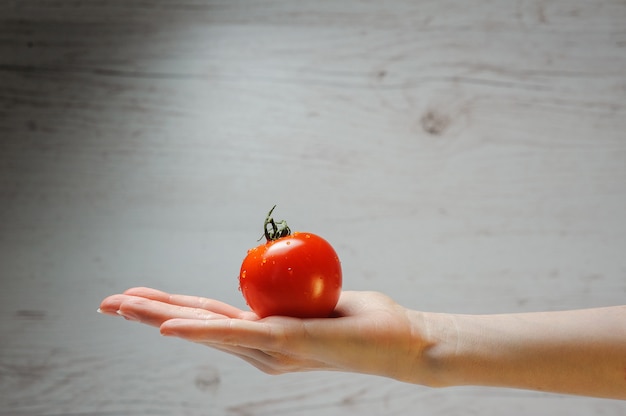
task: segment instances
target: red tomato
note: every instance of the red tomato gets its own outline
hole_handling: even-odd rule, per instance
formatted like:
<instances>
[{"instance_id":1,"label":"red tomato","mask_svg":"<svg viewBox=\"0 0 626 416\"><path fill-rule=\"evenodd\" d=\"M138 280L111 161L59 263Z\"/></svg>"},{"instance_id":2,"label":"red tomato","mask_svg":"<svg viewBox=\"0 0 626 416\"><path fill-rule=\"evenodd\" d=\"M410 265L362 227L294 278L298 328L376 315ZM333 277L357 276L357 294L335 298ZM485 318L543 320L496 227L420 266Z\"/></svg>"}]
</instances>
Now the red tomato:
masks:
<instances>
[{"instance_id":1,"label":"red tomato","mask_svg":"<svg viewBox=\"0 0 626 416\"><path fill-rule=\"evenodd\" d=\"M342 284L342 273L339 259L334 249L326 240L312 233L297 232L292 235L284 220L277 226L270 216L271 210L266 220L265 236L269 239L266 243L249 250L241 266L239 278L240 288L247 303L254 312L261 317L277 315L305 318L318 318L329 317L333 311L340 296ZM271 224L275 233L267 231L267 224Z\"/></svg>"}]
</instances>

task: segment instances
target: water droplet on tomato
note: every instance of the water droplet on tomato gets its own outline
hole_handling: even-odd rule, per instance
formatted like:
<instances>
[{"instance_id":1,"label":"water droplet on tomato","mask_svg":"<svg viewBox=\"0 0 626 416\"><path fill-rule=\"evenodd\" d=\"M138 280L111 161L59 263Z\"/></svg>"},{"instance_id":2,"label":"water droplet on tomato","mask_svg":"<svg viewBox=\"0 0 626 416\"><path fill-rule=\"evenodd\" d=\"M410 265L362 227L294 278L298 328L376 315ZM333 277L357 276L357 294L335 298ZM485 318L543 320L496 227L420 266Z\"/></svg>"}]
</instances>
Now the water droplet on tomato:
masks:
<instances>
[{"instance_id":1,"label":"water droplet on tomato","mask_svg":"<svg viewBox=\"0 0 626 416\"><path fill-rule=\"evenodd\" d=\"M306 234L305 237L306 238L308 239L312 237L308 234Z\"/></svg>"},{"instance_id":2,"label":"water droplet on tomato","mask_svg":"<svg viewBox=\"0 0 626 416\"><path fill-rule=\"evenodd\" d=\"M290 245L291 243L292 242L288 241L287 240L286 245Z\"/></svg>"},{"instance_id":3,"label":"water droplet on tomato","mask_svg":"<svg viewBox=\"0 0 626 416\"><path fill-rule=\"evenodd\" d=\"M263 266L267 261L267 259L264 258L261 263Z\"/></svg>"},{"instance_id":4,"label":"water droplet on tomato","mask_svg":"<svg viewBox=\"0 0 626 416\"><path fill-rule=\"evenodd\" d=\"M242 278L246 278L246 270L244 270L243 272L242 270L241 277Z\"/></svg>"}]
</instances>

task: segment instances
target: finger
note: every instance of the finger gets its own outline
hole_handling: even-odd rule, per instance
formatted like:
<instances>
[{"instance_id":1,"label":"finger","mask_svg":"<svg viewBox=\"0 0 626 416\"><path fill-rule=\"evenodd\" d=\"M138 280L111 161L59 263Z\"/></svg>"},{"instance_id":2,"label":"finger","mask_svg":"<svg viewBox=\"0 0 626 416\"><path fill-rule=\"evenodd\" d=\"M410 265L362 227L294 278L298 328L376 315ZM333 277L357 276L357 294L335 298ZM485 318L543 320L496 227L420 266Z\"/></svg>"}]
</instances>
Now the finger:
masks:
<instances>
[{"instance_id":1,"label":"finger","mask_svg":"<svg viewBox=\"0 0 626 416\"><path fill-rule=\"evenodd\" d=\"M260 321L251 321L231 319L218 319L207 321L176 319L164 322L160 328L162 334L168 336L175 336L190 341L203 344L239 357L268 374L277 374L324 369L330 370L338 368L334 359L328 359L327 352L332 356L334 351L328 351L316 341L310 339L303 330L304 326L302 321L298 319L281 317L275 317Z\"/></svg>"},{"instance_id":2,"label":"finger","mask_svg":"<svg viewBox=\"0 0 626 416\"><path fill-rule=\"evenodd\" d=\"M262 351L243 347L236 347L230 346L230 347L217 344L202 344L204 345L236 357L245 361L265 373L275 375L287 372L278 362L275 357Z\"/></svg>"},{"instance_id":3,"label":"finger","mask_svg":"<svg viewBox=\"0 0 626 416\"><path fill-rule=\"evenodd\" d=\"M238 319L213 319L209 320L185 319L174 319L163 322L160 328L162 334L168 336L175 336L196 342L217 344L227 346L238 346L268 351L274 351L295 350L298 343L298 338L302 336L302 326L297 318L275 317L270 320L253 321Z\"/></svg>"},{"instance_id":4,"label":"finger","mask_svg":"<svg viewBox=\"0 0 626 416\"><path fill-rule=\"evenodd\" d=\"M232 355L245 361L264 372L270 374L279 374L283 372L278 370L276 365L274 356L266 353L256 348L251 348L243 346L226 344L220 341L216 342L210 340L212 337L200 328L207 327L204 325L196 325L198 320L173 319L163 323L160 328L161 333L166 336L175 336L188 341L195 342ZM224 319L222 322L230 320Z\"/></svg>"},{"instance_id":5,"label":"finger","mask_svg":"<svg viewBox=\"0 0 626 416\"><path fill-rule=\"evenodd\" d=\"M143 298L148 298L144 296L143 297L141 292L133 293L129 290L121 294L117 294L109 296L102 301L99 308L99 311L106 314L117 315L119 310L122 303L126 302L130 299Z\"/></svg>"},{"instance_id":6,"label":"finger","mask_svg":"<svg viewBox=\"0 0 626 416\"><path fill-rule=\"evenodd\" d=\"M127 289L123 294L142 297L184 307L204 309L215 313L233 318L246 319L258 319L257 315L249 311L245 311L223 302L212 299L196 296L174 294L170 294L159 290L143 287Z\"/></svg>"},{"instance_id":7,"label":"finger","mask_svg":"<svg viewBox=\"0 0 626 416\"><path fill-rule=\"evenodd\" d=\"M227 319L226 316L202 309L198 308L192 308L170 304L140 297L125 295L119 306L117 313L129 320L136 321L149 325L158 327L165 321L177 318L193 320Z\"/></svg>"},{"instance_id":8,"label":"finger","mask_svg":"<svg viewBox=\"0 0 626 416\"><path fill-rule=\"evenodd\" d=\"M117 295L112 295L105 298L101 303L99 307L99 312L110 315L117 315L117 311L118 311L122 303L127 297L126 295L116 294Z\"/></svg>"},{"instance_id":9,"label":"finger","mask_svg":"<svg viewBox=\"0 0 626 416\"><path fill-rule=\"evenodd\" d=\"M264 372L270 374L282 374L292 372L300 372L318 370L335 370L335 368L315 358L309 357L303 357L275 352L269 351L264 351L252 348L204 343L204 345L237 357L249 363Z\"/></svg>"}]
</instances>

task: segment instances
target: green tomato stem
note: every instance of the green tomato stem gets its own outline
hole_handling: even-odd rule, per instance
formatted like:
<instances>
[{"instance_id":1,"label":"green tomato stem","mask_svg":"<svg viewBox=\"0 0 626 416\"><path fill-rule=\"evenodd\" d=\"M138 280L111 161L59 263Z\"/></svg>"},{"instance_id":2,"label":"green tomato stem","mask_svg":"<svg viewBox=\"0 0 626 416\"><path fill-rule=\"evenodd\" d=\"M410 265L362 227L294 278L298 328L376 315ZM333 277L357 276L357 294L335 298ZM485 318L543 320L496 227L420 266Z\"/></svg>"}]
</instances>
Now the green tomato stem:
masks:
<instances>
[{"instance_id":1,"label":"green tomato stem","mask_svg":"<svg viewBox=\"0 0 626 416\"><path fill-rule=\"evenodd\" d=\"M280 238L288 236L291 234L291 231L287 224L286 220L282 220L277 223L271 216L272 212L277 207L274 205L267 215L267 216L264 222L264 235L267 241L268 242L277 240ZM268 230L268 226L271 228Z\"/></svg>"}]
</instances>

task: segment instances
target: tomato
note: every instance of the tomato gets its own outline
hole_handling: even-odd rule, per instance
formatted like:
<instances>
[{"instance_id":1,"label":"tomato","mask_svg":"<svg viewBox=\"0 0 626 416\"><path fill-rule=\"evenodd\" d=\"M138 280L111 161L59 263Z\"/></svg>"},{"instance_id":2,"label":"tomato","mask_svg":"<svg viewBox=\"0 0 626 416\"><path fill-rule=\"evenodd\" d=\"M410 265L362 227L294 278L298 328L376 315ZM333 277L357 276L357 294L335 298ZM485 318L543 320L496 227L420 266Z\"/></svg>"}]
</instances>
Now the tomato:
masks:
<instances>
[{"instance_id":1,"label":"tomato","mask_svg":"<svg viewBox=\"0 0 626 416\"><path fill-rule=\"evenodd\" d=\"M335 308L341 292L342 282L342 274L340 261L333 247L320 236L306 232L296 232L292 234L284 221L276 224L271 217L272 209L265 220L265 235L267 242L249 250L241 266L239 277L240 288L247 303L254 312L261 317L277 315L305 318L318 318L329 317ZM268 232L268 225L272 228Z\"/></svg>"}]
</instances>

